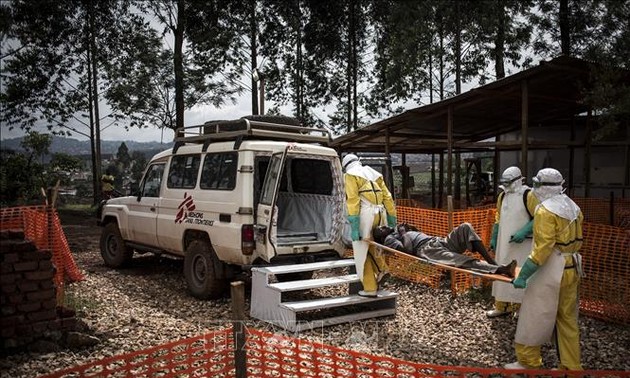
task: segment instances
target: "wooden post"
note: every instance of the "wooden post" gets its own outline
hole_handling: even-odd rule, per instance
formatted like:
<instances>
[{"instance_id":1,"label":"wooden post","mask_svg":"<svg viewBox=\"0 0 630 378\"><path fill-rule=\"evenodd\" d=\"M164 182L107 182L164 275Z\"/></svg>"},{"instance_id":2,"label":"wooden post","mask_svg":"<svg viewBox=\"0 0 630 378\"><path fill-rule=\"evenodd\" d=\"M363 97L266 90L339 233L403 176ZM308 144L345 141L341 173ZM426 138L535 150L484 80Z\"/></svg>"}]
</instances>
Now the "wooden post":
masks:
<instances>
[{"instance_id":1,"label":"wooden post","mask_svg":"<svg viewBox=\"0 0 630 378\"><path fill-rule=\"evenodd\" d=\"M46 204L47 203L46 209L47 217L47 227L48 241L47 239L48 248L54 257L55 253L55 236L54 217L55 213L54 211L56 204L60 184L60 180L57 180L56 185L48 191ZM56 289L56 301L58 307L63 307L65 300L65 284L63 276L61 281ZM61 267L57 267L57 269L62 269ZM59 254L61 251L57 251Z\"/></svg>"},{"instance_id":2,"label":"wooden post","mask_svg":"<svg viewBox=\"0 0 630 378\"><path fill-rule=\"evenodd\" d=\"M448 106L447 123L447 140L448 145L447 152L447 195L453 195L453 129L454 117L453 113L454 111L453 106Z\"/></svg>"},{"instance_id":3,"label":"wooden post","mask_svg":"<svg viewBox=\"0 0 630 378\"><path fill-rule=\"evenodd\" d=\"M528 84L526 80L521 81L521 169L524 176L529 176L528 157L528 132L529 112L528 89Z\"/></svg>"},{"instance_id":4,"label":"wooden post","mask_svg":"<svg viewBox=\"0 0 630 378\"><path fill-rule=\"evenodd\" d=\"M592 111L590 108L587 113L586 126L585 135L584 158L583 168L584 182L584 197L588 198L590 197L591 177L591 165L592 129L592 124L591 120L592 116Z\"/></svg>"},{"instance_id":5,"label":"wooden post","mask_svg":"<svg viewBox=\"0 0 630 378\"><path fill-rule=\"evenodd\" d=\"M432 153L431 180L431 190L432 206L435 210L437 204L436 197L436 173L435 175L436 169L436 159L435 152Z\"/></svg>"},{"instance_id":6,"label":"wooden post","mask_svg":"<svg viewBox=\"0 0 630 378\"><path fill-rule=\"evenodd\" d=\"M447 198L448 218L448 222L449 234L453 229L453 196L448 194Z\"/></svg>"},{"instance_id":7,"label":"wooden post","mask_svg":"<svg viewBox=\"0 0 630 378\"><path fill-rule=\"evenodd\" d=\"M246 378L246 358L245 341L244 312L245 304L244 283L241 281L231 282L232 315L233 336L235 345L235 351L234 353L236 378Z\"/></svg>"},{"instance_id":8,"label":"wooden post","mask_svg":"<svg viewBox=\"0 0 630 378\"><path fill-rule=\"evenodd\" d=\"M614 208L615 198L614 191L611 191L610 193L609 208L609 221L611 226L615 226L615 213Z\"/></svg>"}]
</instances>

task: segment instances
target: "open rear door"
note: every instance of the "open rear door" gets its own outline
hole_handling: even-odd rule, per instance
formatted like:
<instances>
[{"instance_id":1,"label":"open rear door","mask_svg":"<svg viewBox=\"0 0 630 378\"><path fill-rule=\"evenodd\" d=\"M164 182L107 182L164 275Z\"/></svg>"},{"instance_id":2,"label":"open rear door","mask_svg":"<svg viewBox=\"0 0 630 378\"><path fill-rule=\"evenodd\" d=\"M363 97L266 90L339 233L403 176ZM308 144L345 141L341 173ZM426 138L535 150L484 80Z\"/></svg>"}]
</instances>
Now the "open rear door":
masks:
<instances>
[{"instance_id":1,"label":"open rear door","mask_svg":"<svg viewBox=\"0 0 630 378\"><path fill-rule=\"evenodd\" d=\"M268 262L276 255L277 235L277 215L276 202L284 165L288 149L288 147L283 152L273 154L270 160L263 185L257 210L256 229L256 249L258 255Z\"/></svg>"}]
</instances>

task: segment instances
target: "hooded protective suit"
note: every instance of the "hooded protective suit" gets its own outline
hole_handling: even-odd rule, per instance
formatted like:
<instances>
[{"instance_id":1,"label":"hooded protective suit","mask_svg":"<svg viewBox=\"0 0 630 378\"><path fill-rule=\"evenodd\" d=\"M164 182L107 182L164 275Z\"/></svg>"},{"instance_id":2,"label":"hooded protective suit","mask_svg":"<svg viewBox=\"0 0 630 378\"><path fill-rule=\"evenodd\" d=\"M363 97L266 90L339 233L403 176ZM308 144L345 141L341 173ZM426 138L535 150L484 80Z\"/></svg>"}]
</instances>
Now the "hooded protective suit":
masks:
<instances>
[{"instance_id":1,"label":"hooded protective suit","mask_svg":"<svg viewBox=\"0 0 630 378\"><path fill-rule=\"evenodd\" d=\"M387 267L384 257L376 252L367 242L360 239L371 239L371 233L374 226L385 225L396 226L396 212L394 200L384 182L383 177L380 173L368 166L363 166L356 155L348 154L343 158L342 163L345 173L345 187L348 218L352 229L352 244L357 273L363 285L363 294L375 295L378 288L377 277L378 273L387 271Z\"/></svg>"},{"instance_id":2,"label":"hooded protective suit","mask_svg":"<svg viewBox=\"0 0 630 378\"><path fill-rule=\"evenodd\" d=\"M493 228L493 239L496 232L496 244L492 246L495 251L497 264L506 264L515 259L519 267L525 262L531 250L532 239L530 230L534 212L539 202L528 186L522 184L523 178L521 171L518 167L513 166L506 169L503 173L500 180L500 187L504 191L498 196L495 220L495 231ZM522 302L523 290L515 288L509 283L494 281L492 287L492 293L495 298L495 309L487 312L488 317L493 317L517 311L518 305ZM528 236L524 239L513 238L518 233Z\"/></svg>"},{"instance_id":3,"label":"hooded protective suit","mask_svg":"<svg viewBox=\"0 0 630 378\"><path fill-rule=\"evenodd\" d=\"M578 252L582 244L582 228L583 216L581 210L570 198L563 194L562 186L563 182L562 175L556 169L546 168L539 171L533 181L535 194L541 202L535 211L533 231L533 248L519 275L512 283L518 287L526 287L515 336L515 349L518 362L525 367L539 368L542 363L540 349L542 344L550 340L554 332L554 327L561 369L581 370L578 319L578 286L581 274L581 257Z\"/></svg>"}]
</instances>

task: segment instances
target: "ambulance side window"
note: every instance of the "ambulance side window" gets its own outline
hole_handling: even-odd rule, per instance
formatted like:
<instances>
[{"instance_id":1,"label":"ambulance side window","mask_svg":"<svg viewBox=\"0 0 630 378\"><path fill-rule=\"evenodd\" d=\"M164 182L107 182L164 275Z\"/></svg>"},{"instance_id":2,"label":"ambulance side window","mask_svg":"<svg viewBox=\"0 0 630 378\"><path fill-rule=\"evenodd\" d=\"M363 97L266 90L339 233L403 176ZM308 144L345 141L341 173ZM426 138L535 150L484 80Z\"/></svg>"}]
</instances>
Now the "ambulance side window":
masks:
<instances>
[{"instance_id":1,"label":"ambulance side window","mask_svg":"<svg viewBox=\"0 0 630 378\"><path fill-rule=\"evenodd\" d=\"M238 153L234 152L230 152L226 153L214 153L205 155L200 184L201 189L222 190L232 190L235 188L238 157Z\"/></svg>"},{"instance_id":2,"label":"ambulance side window","mask_svg":"<svg viewBox=\"0 0 630 378\"><path fill-rule=\"evenodd\" d=\"M173 156L169 169L169 178L167 182L167 188L178 188L191 189L196 186L200 163L200 155L179 155L177 156Z\"/></svg>"},{"instance_id":3,"label":"ambulance side window","mask_svg":"<svg viewBox=\"0 0 630 378\"><path fill-rule=\"evenodd\" d=\"M160 192L160 188L165 165L163 163L151 165L148 169L142 185L142 189L141 194L142 197L159 197Z\"/></svg>"}]
</instances>

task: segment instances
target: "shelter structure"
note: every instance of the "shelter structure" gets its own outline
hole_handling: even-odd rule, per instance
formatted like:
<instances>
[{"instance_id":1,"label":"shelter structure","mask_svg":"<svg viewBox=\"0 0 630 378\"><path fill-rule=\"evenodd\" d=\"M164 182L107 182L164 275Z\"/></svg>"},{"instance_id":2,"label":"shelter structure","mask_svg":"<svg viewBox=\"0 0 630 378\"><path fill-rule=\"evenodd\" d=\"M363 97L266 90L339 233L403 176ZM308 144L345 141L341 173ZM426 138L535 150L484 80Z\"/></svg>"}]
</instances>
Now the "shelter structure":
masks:
<instances>
[{"instance_id":1,"label":"shelter structure","mask_svg":"<svg viewBox=\"0 0 630 378\"><path fill-rule=\"evenodd\" d=\"M565 177L570 191L578 190L580 195L588 197L593 188L618 190L621 196L626 196L630 185L630 121L625 117L613 135L596 141L593 135L600 127L586 97L604 72L615 77L615 84L630 86L630 71L615 67L610 67L567 56L561 56L515 74L439 102L418 107L359 129L334 139L331 145L342 152L380 152L388 155L401 153L404 166L406 154L446 154L447 194L452 194L453 182L453 160L458 152L484 152L494 155L494 186L501 170L510 165L519 165L525 176L532 177L541 167L552 166L560 170Z\"/></svg>"}]
</instances>

